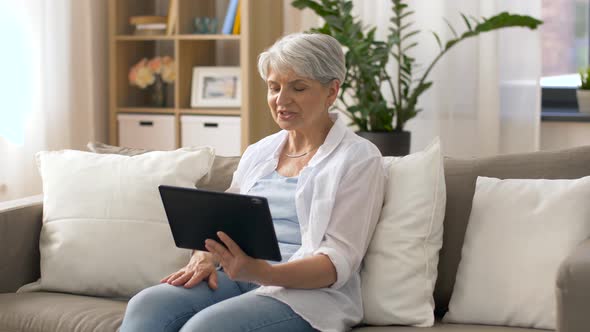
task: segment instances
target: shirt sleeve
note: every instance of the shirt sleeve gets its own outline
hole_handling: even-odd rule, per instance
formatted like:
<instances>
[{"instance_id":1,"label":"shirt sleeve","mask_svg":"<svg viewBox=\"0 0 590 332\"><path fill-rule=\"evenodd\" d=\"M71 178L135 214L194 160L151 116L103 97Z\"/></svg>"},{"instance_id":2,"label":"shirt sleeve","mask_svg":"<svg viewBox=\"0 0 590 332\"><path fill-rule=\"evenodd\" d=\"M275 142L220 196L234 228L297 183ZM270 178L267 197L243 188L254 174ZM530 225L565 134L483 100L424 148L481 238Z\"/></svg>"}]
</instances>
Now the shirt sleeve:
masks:
<instances>
[{"instance_id":1,"label":"shirt sleeve","mask_svg":"<svg viewBox=\"0 0 590 332\"><path fill-rule=\"evenodd\" d=\"M382 162L382 157L378 155L367 159L351 167L344 175L338 187L333 204L329 223L324 237L319 248L313 253L327 255L336 269L337 275L336 282L329 287L336 289L341 288L360 267L362 261L379 218L384 198L385 174Z\"/></svg>"}]
</instances>

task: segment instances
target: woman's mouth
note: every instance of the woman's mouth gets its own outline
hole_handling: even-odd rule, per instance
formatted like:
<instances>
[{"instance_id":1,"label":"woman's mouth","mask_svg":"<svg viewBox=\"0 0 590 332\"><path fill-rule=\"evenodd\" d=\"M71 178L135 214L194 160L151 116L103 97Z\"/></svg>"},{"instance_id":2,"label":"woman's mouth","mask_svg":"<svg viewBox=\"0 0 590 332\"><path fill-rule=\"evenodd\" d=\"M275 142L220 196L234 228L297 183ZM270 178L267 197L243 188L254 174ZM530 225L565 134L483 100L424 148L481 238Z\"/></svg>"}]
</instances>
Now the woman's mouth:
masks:
<instances>
[{"instance_id":1,"label":"woman's mouth","mask_svg":"<svg viewBox=\"0 0 590 332\"><path fill-rule=\"evenodd\" d=\"M279 111L277 112L279 120L290 120L295 117L296 113L295 112L283 111Z\"/></svg>"}]
</instances>

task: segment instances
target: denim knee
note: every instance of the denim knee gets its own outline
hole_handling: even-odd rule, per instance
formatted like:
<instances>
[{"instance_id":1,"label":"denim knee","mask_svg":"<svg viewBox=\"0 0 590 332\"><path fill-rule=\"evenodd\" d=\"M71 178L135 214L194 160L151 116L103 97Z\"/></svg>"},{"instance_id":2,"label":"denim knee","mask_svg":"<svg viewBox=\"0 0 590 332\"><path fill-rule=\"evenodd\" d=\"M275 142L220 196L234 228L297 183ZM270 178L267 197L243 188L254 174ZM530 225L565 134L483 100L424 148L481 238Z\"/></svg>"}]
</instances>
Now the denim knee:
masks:
<instances>
[{"instance_id":1,"label":"denim knee","mask_svg":"<svg viewBox=\"0 0 590 332\"><path fill-rule=\"evenodd\" d=\"M159 331L157 332L178 331L187 320L195 314L190 306L179 306L178 299L175 295L175 286L165 284L161 284L143 290L133 297L128 304L120 331L125 332L139 331L144 332Z\"/></svg>"}]
</instances>

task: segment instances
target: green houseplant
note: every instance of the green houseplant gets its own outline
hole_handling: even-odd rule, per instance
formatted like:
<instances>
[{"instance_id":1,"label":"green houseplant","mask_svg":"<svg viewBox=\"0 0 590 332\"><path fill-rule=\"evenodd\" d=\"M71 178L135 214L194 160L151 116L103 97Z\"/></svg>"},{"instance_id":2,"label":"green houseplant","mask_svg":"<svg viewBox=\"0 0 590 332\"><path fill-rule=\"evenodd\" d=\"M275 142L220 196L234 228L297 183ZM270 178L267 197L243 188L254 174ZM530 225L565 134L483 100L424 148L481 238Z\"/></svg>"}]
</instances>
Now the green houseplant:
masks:
<instances>
[{"instance_id":1,"label":"green houseplant","mask_svg":"<svg viewBox=\"0 0 590 332\"><path fill-rule=\"evenodd\" d=\"M326 21L322 27L312 29L312 31L330 35L337 39L345 48L345 58L348 72L342 84L339 100L345 108L345 112L359 129L359 134L373 141L384 155L403 155L409 153L410 133L403 130L406 122L416 116L421 109L417 109L418 97L432 86L433 82L428 80L430 72L442 56L461 41L479 34L507 27L526 27L534 30L542 22L532 17L511 14L504 12L489 18L474 18L461 14L467 30L460 34L446 21L454 37L444 43L434 31L433 35L440 48L439 52L419 77L415 75L415 59L407 53L418 44L413 39L420 31L413 28L412 13L405 0L392 0L392 15L386 40L379 40L375 38L376 27L366 29L361 20L353 16L352 11L353 5L352 0L293 0L292 5L299 9L309 8ZM390 60L396 61L397 72L394 76L387 72L386 67ZM383 97L382 86L390 90L392 97L390 102Z\"/></svg>"},{"instance_id":2,"label":"green houseplant","mask_svg":"<svg viewBox=\"0 0 590 332\"><path fill-rule=\"evenodd\" d=\"M590 113L590 66L580 70L579 75L580 73L581 84L576 92L578 107L579 111L585 113Z\"/></svg>"}]
</instances>

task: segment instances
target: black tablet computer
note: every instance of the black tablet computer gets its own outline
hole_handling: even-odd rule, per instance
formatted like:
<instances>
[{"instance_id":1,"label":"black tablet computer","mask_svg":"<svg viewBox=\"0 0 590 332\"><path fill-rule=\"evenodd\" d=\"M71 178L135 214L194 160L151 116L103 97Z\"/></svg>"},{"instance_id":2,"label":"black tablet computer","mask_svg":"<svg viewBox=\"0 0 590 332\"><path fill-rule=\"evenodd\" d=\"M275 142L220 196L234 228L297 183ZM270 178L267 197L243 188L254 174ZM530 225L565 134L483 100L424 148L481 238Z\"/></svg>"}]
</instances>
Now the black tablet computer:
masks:
<instances>
[{"instance_id":1,"label":"black tablet computer","mask_svg":"<svg viewBox=\"0 0 590 332\"><path fill-rule=\"evenodd\" d=\"M206 239L213 239L223 244L216 235L217 231L222 231L235 241L246 254L254 258L276 261L281 261L281 256L267 199L262 197L220 192L216 192L197 189L160 185L159 190L175 243L177 247L182 248L207 251L204 243Z\"/></svg>"}]
</instances>

